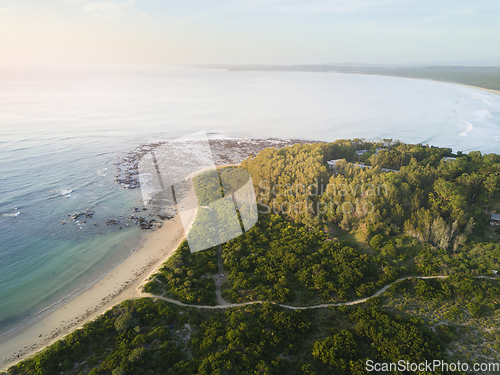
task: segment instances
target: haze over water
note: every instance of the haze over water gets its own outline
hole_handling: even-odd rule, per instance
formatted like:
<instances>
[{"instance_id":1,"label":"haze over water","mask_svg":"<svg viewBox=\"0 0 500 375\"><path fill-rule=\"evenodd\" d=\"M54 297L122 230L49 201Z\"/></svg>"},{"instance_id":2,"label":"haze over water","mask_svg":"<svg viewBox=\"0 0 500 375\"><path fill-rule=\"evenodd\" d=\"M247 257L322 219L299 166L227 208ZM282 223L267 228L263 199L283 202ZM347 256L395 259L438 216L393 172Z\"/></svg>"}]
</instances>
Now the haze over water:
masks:
<instances>
[{"instance_id":1,"label":"haze over water","mask_svg":"<svg viewBox=\"0 0 500 375\"><path fill-rule=\"evenodd\" d=\"M106 218L123 219L141 204L140 190L122 190L112 181L116 173L113 166L119 156L143 143L173 138L201 130L232 137L255 137L301 138L328 141L344 138L391 138L410 143L426 143L465 152L476 150L488 153L500 151L500 96L458 85L401 78L326 73L274 72L237 72L202 69L173 69L164 72L51 74L20 73L9 75L0 72L0 177L2 184L0 199L0 334L27 318L83 288L126 257L139 241L143 233L133 226L105 226ZM95 211L94 217L81 224L72 223L60 224L68 215L89 209Z\"/></svg>"}]
</instances>

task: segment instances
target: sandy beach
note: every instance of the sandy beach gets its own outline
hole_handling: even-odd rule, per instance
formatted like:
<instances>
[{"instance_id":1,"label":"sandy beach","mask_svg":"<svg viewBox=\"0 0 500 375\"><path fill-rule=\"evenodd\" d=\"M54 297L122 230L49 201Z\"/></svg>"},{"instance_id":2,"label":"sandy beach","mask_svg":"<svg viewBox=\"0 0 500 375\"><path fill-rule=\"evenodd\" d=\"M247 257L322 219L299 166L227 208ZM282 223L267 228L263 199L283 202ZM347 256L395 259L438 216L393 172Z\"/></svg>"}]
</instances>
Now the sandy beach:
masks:
<instances>
[{"instance_id":1,"label":"sandy beach","mask_svg":"<svg viewBox=\"0 0 500 375\"><path fill-rule=\"evenodd\" d=\"M500 97L500 90L496 90L484 88L475 86L467 85L460 85L464 86L477 89L484 91L486 91L496 95L499 95Z\"/></svg>"},{"instance_id":2,"label":"sandy beach","mask_svg":"<svg viewBox=\"0 0 500 375\"><path fill-rule=\"evenodd\" d=\"M189 229L194 221L197 209L185 211L173 219L164 222L161 228L153 232L145 234L141 245L132 252L130 256L90 288L60 308L29 325L6 335L0 342L0 369L5 370L9 367L26 358L81 327L87 322L94 319L117 304L128 299L148 296L141 294L140 288L152 274L156 272L185 238L185 228ZM192 188L179 204L180 211L185 207L197 207L197 200L194 190ZM208 167L199 170L188 177L190 177L212 168ZM240 166L238 164L223 164L216 167Z\"/></svg>"},{"instance_id":3,"label":"sandy beach","mask_svg":"<svg viewBox=\"0 0 500 375\"><path fill-rule=\"evenodd\" d=\"M497 95L500 95L500 90L484 89L485 88L481 89Z\"/></svg>"},{"instance_id":4,"label":"sandy beach","mask_svg":"<svg viewBox=\"0 0 500 375\"><path fill-rule=\"evenodd\" d=\"M0 343L0 369L4 370L47 346L79 328L85 323L95 318L122 301L142 296L139 289L145 282L165 261L177 248L185 237L185 231L178 214L174 219L164 222L162 227L156 231L146 234L140 246L132 252L130 256L114 269L90 288L63 306L32 324L17 330L3 337ZM196 196L190 194L183 203L192 206L196 206ZM197 211L193 211L190 218L183 215L184 222L193 220Z\"/></svg>"}]
</instances>

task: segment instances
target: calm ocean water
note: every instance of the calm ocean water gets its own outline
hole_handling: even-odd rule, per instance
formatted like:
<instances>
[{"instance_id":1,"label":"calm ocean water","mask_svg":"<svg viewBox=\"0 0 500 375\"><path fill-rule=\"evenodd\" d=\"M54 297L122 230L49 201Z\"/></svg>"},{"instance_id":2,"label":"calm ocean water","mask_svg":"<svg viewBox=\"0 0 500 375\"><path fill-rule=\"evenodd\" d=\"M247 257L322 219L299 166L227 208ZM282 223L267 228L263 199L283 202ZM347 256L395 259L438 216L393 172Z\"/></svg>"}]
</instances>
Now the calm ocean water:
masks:
<instances>
[{"instance_id":1,"label":"calm ocean water","mask_svg":"<svg viewBox=\"0 0 500 375\"><path fill-rule=\"evenodd\" d=\"M500 152L500 97L486 92L456 85L400 78L322 73L272 72L231 72L219 70L174 69L163 72L135 73L0 73L0 334L84 288L126 257L141 238L142 232L133 226L105 226L106 218L123 219L133 213L133 208L140 205L140 190L122 190L112 181L116 173L113 167L117 157L143 143L177 137L201 130L233 137L263 137L300 138L330 141L341 138L391 138L413 143L427 143L463 151L480 150L485 153ZM96 212L86 223L61 223L67 215L87 210Z\"/></svg>"}]
</instances>

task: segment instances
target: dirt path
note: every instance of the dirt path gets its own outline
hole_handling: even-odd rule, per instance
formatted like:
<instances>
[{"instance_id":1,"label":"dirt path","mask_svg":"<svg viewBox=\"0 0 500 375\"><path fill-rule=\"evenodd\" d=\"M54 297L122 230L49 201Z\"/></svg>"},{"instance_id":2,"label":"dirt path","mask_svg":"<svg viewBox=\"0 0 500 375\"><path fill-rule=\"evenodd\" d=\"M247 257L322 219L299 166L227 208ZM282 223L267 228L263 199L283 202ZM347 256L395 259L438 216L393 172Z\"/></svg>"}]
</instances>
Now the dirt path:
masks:
<instances>
[{"instance_id":1,"label":"dirt path","mask_svg":"<svg viewBox=\"0 0 500 375\"><path fill-rule=\"evenodd\" d=\"M292 306L271 302L270 303L286 308L296 310L322 308L332 306L334 307L339 306L347 306L354 305L366 302L368 299L376 297L383 293L392 285L407 279L443 279L449 276L409 276L398 279L392 283L385 286L380 290L374 294L372 296L347 302L339 303L330 303L308 306ZM252 301L243 303L231 304L221 299L224 303L215 306L199 305L193 305L185 304L176 300L160 296L149 294L142 294L142 297L147 297L161 299L180 306L191 307L202 309L223 309L243 306L251 304L263 303L267 301ZM493 279L499 279L498 277L480 276L475 276L476 278ZM218 301L220 294L220 287L218 297ZM217 281L216 286L217 288Z\"/></svg>"}]
</instances>

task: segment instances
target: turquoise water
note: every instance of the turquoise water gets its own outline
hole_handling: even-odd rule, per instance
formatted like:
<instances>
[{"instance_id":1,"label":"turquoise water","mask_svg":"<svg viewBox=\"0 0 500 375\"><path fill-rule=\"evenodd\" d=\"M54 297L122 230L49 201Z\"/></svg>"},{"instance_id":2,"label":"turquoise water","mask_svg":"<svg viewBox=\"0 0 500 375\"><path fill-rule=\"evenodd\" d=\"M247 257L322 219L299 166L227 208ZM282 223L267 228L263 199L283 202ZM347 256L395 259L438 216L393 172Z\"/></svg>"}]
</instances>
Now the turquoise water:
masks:
<instances>
[{"instance_id":1,"label":"turquoise water","mask_svg":"<svg viewBox=\"0 0 500 375\"><path fill-rule=\"evenodd\" d=\"M0 334L86 287L129 255L144 233L125 220L141 202L140 190L121 190L113 181L116 171L112 168L119 156L143 143L173 138L201 130L236 137L263 137L300 138L330 141L341 138L391 138L414 143L428 143L467 152L476 149L486 152L498 152L500 137L500 97L485 92L456 85L399 78L325 73L251 72L229 72L217 70L174 69L163 72L136 73L64 73L0 72ZM67 215L89 209L96 212L85 224L61 223ZM104 225L107 218L120 219L122 224L115 226Z\"/></svg>"},{"instance_id":2,"label":"turquoise water","mask_svg":"<svg viewBox=\"0 0 500 375\"><path fill-rule=\"evenodd\" d=\"M132 213L131 207L140 204L137 192L118 189L113 180L112 166L119 151L106 150L99 146L101 141L92 136L78 138L66 136L59 131L43 134L33 131L25 139L16 139L13 131L8 135L2 134L0 158L0 173L3 177L0 204L0 329L5 329L84 287L110 267L126 257L130 249L125 244L141 237L140 231L133 227L105 226L106 218L122 219ZM67 215L88 210L95 211L94 217L86 219L86 223L67 222ZM124 242L120 247L116 244Z\"/></svg>"}]
</instances>

